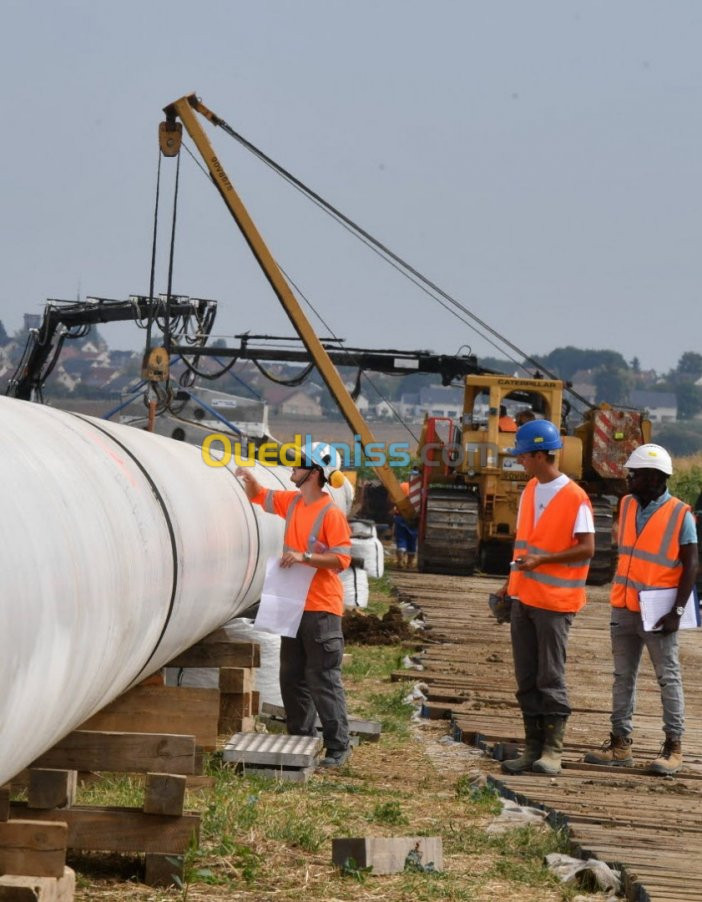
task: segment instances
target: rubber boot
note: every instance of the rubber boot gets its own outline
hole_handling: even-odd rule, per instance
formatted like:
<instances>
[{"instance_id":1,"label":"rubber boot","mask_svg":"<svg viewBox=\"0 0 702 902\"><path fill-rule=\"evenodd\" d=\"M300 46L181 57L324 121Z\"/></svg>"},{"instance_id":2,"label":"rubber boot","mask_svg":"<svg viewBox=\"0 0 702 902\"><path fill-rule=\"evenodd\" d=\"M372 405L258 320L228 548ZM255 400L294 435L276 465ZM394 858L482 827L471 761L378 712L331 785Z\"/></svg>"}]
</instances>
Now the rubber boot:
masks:
<instances>
[{"instance_id":1,"label":"rubber boot","mask_svg":"<svg viewBox=\"0 0 702 902\"><path fill-rule=\"evenodd\" d=\"M596 752L588 752L584 758L584 763L599 765L633 767L634 763L632 755L632 739L628 736L618 736L611 733L609 739L604 742L600 750Z\"/></svg>"},{"instance_id":2,"label":"rubber boot","mask_svg":"<svg viewBox=\"0 0 702 902\"><path fill-rule=\"evenodd\" d=\"M676 773L681 769L683 761L681 742L680 737L667 735L658 757L649 765L649 771L652 773L665 776L669 776Z\"/></svg>"},{"instance_id":3,"label":"rubber boot","mask_svg":"<svg viewBox=\"0 0 702 902\"><path fill-rule=\"evenodd\" d=\"M541 717L523 716L525 735L525 747L523 752L519 757L502 762L502 771L509 774L517 774L530 771L534 762L541 756L543 745L543 730Z\"/></svg>"},{"instance_id":4,"label":"rubber boot","mask_svg":"<svg viewBox=\"0 0 702 902\"><path fill-rule=\"evenodd\" d=\"M533 772L551 775L558 775L561 771L561 766L564 737L567 718L562 716L548 715L543 717L544 741L542 756L532 766Z\"/></svg>"}]
</instances>

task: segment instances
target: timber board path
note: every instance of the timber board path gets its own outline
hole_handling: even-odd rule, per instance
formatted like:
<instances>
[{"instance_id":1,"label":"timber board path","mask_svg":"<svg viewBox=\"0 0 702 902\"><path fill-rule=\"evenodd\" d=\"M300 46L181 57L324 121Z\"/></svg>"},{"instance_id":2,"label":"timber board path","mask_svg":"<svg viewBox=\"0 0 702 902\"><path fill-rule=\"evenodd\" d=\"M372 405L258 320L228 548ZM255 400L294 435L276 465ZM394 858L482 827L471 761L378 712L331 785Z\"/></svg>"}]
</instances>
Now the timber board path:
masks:
<instances>
[{"instance_id":1,"label":"timber board path","mask_svg":"<svg viewBox=\"0 0 702 902\"><path fill-rule=\"evenodd\" d=\"M645 649L639 676L633 751L635 768L604 768L581 763L586 750L597 749L609 733L612 667L609 634L608 587L588 587L588 603L575 620L569 639L567 677L573 714L567 725L563 773L557 777L532 774L514 777L501 773L499 762L486 758L488 777L505 796L549 810L552 822L567 824L575 855L598 858L622 869L627 899L657 902L686 902L702 899L702 638L698 630L681 631L681 655L686 702L686 732L683 743L684 767L673 779L648 775L645 765L657 755L663 739L659 690ZM393 571L390 576L401 598L421 607L428 626L422 673L402 671L394 677L420 679L429 685L429 706L436 717L444 707L466 742L481 745L489 755L503 744L523 741L521 718L516 702L508 624L498 625L487 609L487 597L503 580L489 577L456 577Z\"/></svg>"}]
</instances>

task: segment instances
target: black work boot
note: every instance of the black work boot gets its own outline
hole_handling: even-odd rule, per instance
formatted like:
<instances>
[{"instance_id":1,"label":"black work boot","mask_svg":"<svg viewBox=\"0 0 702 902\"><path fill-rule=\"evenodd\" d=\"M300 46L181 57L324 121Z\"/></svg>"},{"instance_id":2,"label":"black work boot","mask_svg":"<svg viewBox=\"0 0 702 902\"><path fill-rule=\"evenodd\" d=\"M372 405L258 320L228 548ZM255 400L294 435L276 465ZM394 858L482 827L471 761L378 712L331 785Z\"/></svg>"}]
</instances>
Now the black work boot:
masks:
<instances>
[{"instance_id":1,"label":"black work boot","mask_svg":"<svg viewBox=\"0 0 702 902\"><path fill-rule=\"evenodd\" d=\"M541 757L544 737L541 717L523 716L525 735L525 747L523 753L518 758L502 761L502 771L509 774L517 774L530 771L534 762Z\"/></svg>"},{"instance_id":2,"label":"black work boot","mask_svg":"<svg viewBox=\"0 0 702 902\"><path fill-rule=\"evenodd\" d=\"M543 731L544 739L542 755L532 766L533 772L551 775L556 775L561 772L562 754L565 730L567 718L562 716L552 715L545 715L543 719Z\"/></svg>"},{"instance_id":3,"label":"black work boot","mask_svg":"<svg viewBox=\"0 0 702 902\"><path fill-rule=\"evenodd\" d=\"M347 747L343 749L326 749L326 755L319 763L319 767L328 769L340 767L348 761L351 755L351 747Z\"/></svg>"},{"instance_id":4,"label":"black work boot","mask_svg":"<svg viewBox=\"0 0 702 902\"><path fill-rule=\"evenodd\" d=\"M611 732L609 740L604 742L599 752L588 752L584 758L584 763L599 765L634 767L634 761L632 755L632 741L631 737L622 735L616 735Z\"/></svg>"}]
</instances>

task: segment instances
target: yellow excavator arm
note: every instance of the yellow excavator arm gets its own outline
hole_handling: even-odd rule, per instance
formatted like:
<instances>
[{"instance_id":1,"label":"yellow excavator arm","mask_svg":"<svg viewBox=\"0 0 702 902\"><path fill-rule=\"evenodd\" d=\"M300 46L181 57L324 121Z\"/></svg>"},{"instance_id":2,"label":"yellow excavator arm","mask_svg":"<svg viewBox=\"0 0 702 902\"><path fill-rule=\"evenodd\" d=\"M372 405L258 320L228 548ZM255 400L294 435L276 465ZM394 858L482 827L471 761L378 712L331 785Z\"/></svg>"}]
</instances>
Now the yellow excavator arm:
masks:
<instances>
[{"instance_id":1,"label":"yellow excavator arm","mask_svg":"<svg viewBox=\"0 0 702 902\"><path fill-rule=\"evenodd\" d=\"M352 431L359 436L364 448L377 441L355 404L341 377L304 313L218 158L196 114L200 114L217 127L222 121L193 94L183 97L165 107L166 121L160 124L159 134L161 150L167 157L179 153L181 132L179 122L184 126L198 150L212 177L213 181L275 293ZM392 468L386 463L373 468L399 511L406 519L414 520L418 514L406 496Z\"/></svg>"}]
</instances>

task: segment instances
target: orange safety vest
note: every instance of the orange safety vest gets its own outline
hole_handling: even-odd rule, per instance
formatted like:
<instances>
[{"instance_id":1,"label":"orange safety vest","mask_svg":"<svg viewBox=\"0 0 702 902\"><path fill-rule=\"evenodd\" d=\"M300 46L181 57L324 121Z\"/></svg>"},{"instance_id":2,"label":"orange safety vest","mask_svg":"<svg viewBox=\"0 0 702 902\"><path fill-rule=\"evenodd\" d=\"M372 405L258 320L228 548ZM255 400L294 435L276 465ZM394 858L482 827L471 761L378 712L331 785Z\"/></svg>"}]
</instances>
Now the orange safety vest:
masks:
<instances>
[{"instance_id":1,"label":"orange safety vest","mask_svg":"<svg viewBox=\"0 0 702 902\"><path fill-rule=\"evenodd\" d=\"M537 481L534 477L528 483L522 495L515 547L515 554L534 554L553 553L566 550L578 544L571 531L582 503L591 504L584 490L571 481L557 492L534 526L534 503ZM525 604L544 609L567 613L579 611L586 603L585 587L590 561L586 560L569 563L549 563L541 565L533 571L511 571L507 591Z\"/></svg>"},{"instance_id":2,"label":"orange safety vest","mask_svg":"<svg viewBox=\"0 0 702 902\"><path fill-rule=\"evenodd\" d=\"M679 538L684 515L691 508L678 498L672 497L653 513L637 537L636 530L636 514L640 506L634 496L628 495L623 499L620 512L618 537L619 553L617 567L610 596L611 606L639 612L639 592L643 590L678 587L682 573L682 565L679 559Z\"/></svg>"}]
</instances>

